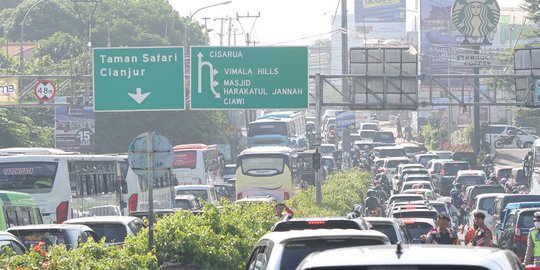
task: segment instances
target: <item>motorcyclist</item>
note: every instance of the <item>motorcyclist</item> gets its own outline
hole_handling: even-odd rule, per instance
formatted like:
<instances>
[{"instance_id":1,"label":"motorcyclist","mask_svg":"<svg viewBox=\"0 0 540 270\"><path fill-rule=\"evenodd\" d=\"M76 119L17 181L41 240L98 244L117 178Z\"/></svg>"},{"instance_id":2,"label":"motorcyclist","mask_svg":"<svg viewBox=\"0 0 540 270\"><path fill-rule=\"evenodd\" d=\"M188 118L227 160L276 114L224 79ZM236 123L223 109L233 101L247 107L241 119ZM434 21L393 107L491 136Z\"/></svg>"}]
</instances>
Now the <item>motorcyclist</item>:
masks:
<instances>
[{"instance_id":1,"label":"motorcyclist","mask_svg":"<svg viewBox=\"0 0 540 270\"><path fill-rule=\"evenodd\" d=\"M492 184L497 184L499 183L499 179L497 177L495 173L491 173L487 182L490 183L488 182L492 182Z\"/></svg>"},{"instance_id":2,"label":"motorcyclist","mask_svg":"<svg viewBox=\"0 0 540 270\"><path fill-rule=\"evenodd\" d=\"M376 197L376 193L373 189L369 189L367 193L367 197L364 202L364 208L366 212L366 215L372 211L376 211L378 216L378 214L380 210L380 202L378 198Z\"/></svg>"},{"instance_id":3,"label":"motorcyclist","mask_svg":"<svg viewBox=\"0 0 540 270\"><path fill-rule=\"evenodd\" d=\"M347 219L353 219L364 216L363 215L363 211L362 206L358 204L354 204L352 212L347 214Z\"/></svg>"},{"instance_id":4,"label":"motorcyclist","mask_svg":"<svg viewBox=\"0 0 540 270\"><path fill-rule=\"evenodd\" d=\"M388 178L385 173L381 177L381 184L386 193L389 195L390 193L391 188L389 179Z\"/></svg>"},{"instance_id":5,"label":"motorcyclist","mask_svg":"<svg viewBox=\"0 0 540 270\"><path fill-rule=\"evenodd\" d=\"M490 154L486 154L484 159L482 163L483 168L486 173L487 174L491 173L492 166L494 166L494 162Z\"/></svg>"},{"instance_id":6,"label":"motorcyclist","mask_svg":"<svg viewBox=\"0 0 540 270\"><path fill-rule=\"evenodd\" d=\"M388 199L388 195L386 193L383 189L381 183L380 185L380 181L375 187L374 189L376 193L377 198L379 198L382 203Z\"/></svg>"}]
</instances>

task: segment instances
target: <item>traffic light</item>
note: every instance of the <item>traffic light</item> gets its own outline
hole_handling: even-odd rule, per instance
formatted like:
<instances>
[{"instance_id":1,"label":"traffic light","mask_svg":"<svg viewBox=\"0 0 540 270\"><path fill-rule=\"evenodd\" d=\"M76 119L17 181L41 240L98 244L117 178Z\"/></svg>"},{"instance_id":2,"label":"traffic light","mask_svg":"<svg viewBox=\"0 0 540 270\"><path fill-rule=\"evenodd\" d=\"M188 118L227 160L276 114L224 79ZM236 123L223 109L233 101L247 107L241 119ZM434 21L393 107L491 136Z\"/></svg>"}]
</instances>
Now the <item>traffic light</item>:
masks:
<instances>
[{"instance_id":1,"label":"traffic light","mask_svg":"<svg viewBox=\"0 0 540 270\"><path fill-rule=\"evenodd\" d=\"M314 154L313 152L312 159L312 167L317 170L321 168L321 155L318 151L318 149L317 148Z\"/></svg>"}]
</instances>

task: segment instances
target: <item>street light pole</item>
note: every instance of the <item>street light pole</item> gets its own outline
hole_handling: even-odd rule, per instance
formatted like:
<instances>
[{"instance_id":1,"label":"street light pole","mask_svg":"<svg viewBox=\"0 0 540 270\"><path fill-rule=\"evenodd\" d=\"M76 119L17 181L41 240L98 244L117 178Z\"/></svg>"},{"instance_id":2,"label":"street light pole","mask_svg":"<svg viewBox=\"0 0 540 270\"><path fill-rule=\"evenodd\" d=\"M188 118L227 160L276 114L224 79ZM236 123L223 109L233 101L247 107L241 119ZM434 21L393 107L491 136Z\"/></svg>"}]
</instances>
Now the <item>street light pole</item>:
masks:
<instances>
[{"instance_id":1,"label":"street light pole","mask_svg":"<svg viewBox=\"0 0 540 270\"><path fill-rule=\"evenodd\" d=\"M189 23L194 16L195 14L204 9L210 8L215 6L224 5L232 3L232 1L230 0L228 1L226 1L219 3L203 7L198 9L190 15L188 19L184 25L185 26L184 37L184 43L186 47L186 50L189 50L188 30L189 29L187 24Z\"/></svg>"},{"instance_id":2,"label":"street light pole","mask_svg":"<svg viewBox=\"0 0 540 270\"><path fill-rule=\"evenodd\" d=\"M27 11L20 24L21 31L20 32L20 53L19 51L20 57L20 61L19 72L21 72L21 74L24 70L24 58L23 54L24 48L24 23L29 13L34 7L43 2L47 0L40 0L32 5Z\"/></svg>"}]
</instances>

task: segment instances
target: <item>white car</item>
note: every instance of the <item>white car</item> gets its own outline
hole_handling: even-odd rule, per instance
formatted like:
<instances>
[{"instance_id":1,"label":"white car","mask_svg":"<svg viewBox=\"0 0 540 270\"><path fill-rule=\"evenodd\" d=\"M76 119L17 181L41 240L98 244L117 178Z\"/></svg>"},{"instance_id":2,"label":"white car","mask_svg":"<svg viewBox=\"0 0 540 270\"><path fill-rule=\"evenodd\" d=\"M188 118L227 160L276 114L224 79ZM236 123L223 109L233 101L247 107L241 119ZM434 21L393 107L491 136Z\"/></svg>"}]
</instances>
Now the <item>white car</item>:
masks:
<instances>
[{"instance_id":1,"label":"white car","mask_svg":"<svg viewBox=\"0 0 540 270\"><path fill-rule=\"evenodd\" d=\"M334 249L312 253L303 260L296 269L299 270L313 270L317 269L334 270L352 269L359 270L390 269L403 270L407 269L422 270L441 269L464 270L522 270L521 262L517 256L510 250L503 250L495 248L475 247L469 247L450 245L401 245L397 246L353 247Z\"/></svg>"},{"instance_id":2,"label":"white car","mask_svg":"<svg viewBox=\"0 0 540 270\"><path fill-rule=\"evenodd\" d=\"M142 228L146 227L144 223L140 218L131 216L96 216L94 217L89 217L70 219L64 222L63 224L76 224L85 225L91 228L96 234L98 240L104 237L105 239L105 243L112 244L123 244L125 239L128 235L135 236Z\"/></svg>"},{"instance_id":3,"label":"white car","mask_svg":"<svg viewBox=\"0 0 540 270\"><path fill-rule=\"evenodd\" d=\"M192 195L198 198L200 198L207 202L216 206L219 206L219 198L217 193L217 189L212 185L180 185L175 187L175 195Z\"/></svg>"},{"instance_id":4,"label":"white car","mask_svg":"<svg viewBox=\"0 0 540 270\"><path fill-rule=\"evenodd\" d=\"M474 200L474 209L471 210L469 216L469 225L468 223L469 228L472 228L474 223L474 212L480 212L484 213L485 217L485 225L491 228L492 219L492 215L489 210L493 208L493 203L496 197L500 195L505 195L502 193L488 193L482 194L476 196Z\"/></svg>"},{"instance_id":5,"label":"white car","mask_svg":"<svg viewBox=\"0 0 540 270\"><path fill-rule=\"evenodd\" d=\"M279 232L272 232L268 233L259 239L252 252L245 270L255 270L264 269L268 270L291 269L295 269L305 256L313 252L334 248L350 246L383 245L391 245L387 236L379 232L371 230L339 229L307 229Z\"/></svg>"}]
</instances>

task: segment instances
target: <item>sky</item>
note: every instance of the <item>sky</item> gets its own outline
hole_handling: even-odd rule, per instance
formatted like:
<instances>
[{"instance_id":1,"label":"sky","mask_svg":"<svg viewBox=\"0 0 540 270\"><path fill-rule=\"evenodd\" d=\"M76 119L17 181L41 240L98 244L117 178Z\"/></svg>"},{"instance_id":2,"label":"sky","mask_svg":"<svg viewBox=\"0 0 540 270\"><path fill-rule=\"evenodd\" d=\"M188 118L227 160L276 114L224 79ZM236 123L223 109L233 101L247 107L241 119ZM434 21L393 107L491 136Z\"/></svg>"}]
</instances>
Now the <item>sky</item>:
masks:
<instances>
[{"instance_id":1,"label":"sky","mask_svg":"<svg viewBox=\"0 0 540 270\"><path fill-rule=\"evenodd\" d=\"M208 27L213 29L210 33L211 45L220 45L219 35L221 24L219 20L214 23L214 18L233 17L232 21L238 33L242 33L242 27L247 32L251 32L258 45L309 45L313 40L331 37L323 34L331 31L332 18L339 0L232 0L231 4L216 6L198 11L193 18L203 24L205 16L211 18L207 21ZM178 11L181 16L188 16L200 8L225 1L226 0L168 0L174 9ZM237 35L236 40L238 46L245 46L245 35ZM258 15L260 11L260 18L240 18L240 23L236 20L236 16ZM224 47L228 44L228 38L224 35L223 42ZM228 22L224 24L224 32L227 32ZM354 6L348 6L350 12L354 11ZM234 45L234 39L231 35L231 45ZM340 6L338 12L342 11ZM354 3L349 1L350 5Z\"/></svg>"},{"instance_id":2,"label":"sky","mask_svg":"<svg viewBox=\"0 0 540 270\"><path fill-rule=\"evenodd\" d=\"M236 34L250 32L257 45L308 45L318 39L330 38L329 31L336 35L340 35L336 30L332 31L332 19L337 7L337 13L341 14L341 6L338 6L340 0L232 0L231 4L217 6L203 9L194 14L193 19L204 25L204 18L210 18L207 23L209 29L213 29L210 33L211 45L216 46L220 45L219 35L221 24L220 20L213 21L217 18L233 17L233 28L238 29ZM181 16L189 16L200 8L219 3L226 0L168 0L174 9L178 11ZM500 6L516 6L523 0L498 0ZM245 46L245 34L236 36L236 45ZM347 0L348 14L354 13L354 0ZM223 46L228 46L228 39L226 34L228 26L228 21L224 26ZM260 14L259 18L240 18L240 22L236 21L236 15L243 16L249 15L253 17ZM234 36L231 36L230 45L234 45Z\"/></svg>"}]
</instances>

